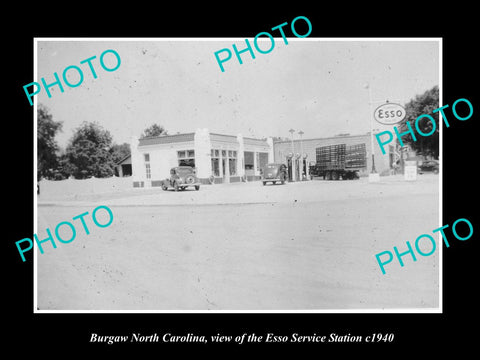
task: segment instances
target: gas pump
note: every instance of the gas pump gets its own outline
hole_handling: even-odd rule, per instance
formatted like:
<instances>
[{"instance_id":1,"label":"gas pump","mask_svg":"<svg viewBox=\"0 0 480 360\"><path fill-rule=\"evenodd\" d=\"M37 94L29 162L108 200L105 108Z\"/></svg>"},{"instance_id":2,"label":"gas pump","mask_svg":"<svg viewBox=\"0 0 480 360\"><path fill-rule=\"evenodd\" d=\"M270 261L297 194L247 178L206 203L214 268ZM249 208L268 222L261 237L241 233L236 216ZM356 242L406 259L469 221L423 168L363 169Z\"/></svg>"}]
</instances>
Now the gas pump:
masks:
<instances>
[{"instance_id":1,"label":"gas pump","mask_svg":"<svg viewBox=\"0 0 480 360\"><path fill-rule=\"evenodd\" d=\"M308 180L307 174L308 176L307 160L308 154L304 153L303 152L302 169L302 180Z\"/></svg>"},{"instance_id":2,"label":"gas pump","mask_svg":"<svg viewBox=\"0 0 480 360\"><path fill-rule=\"evenodd\" d=\"M288 177L288 181L291 182L293 181L292 177L293 173L293 165L292 167L293 159L293 152L292 154L291 152L287 154L287 159Z\"/></svg>"},{"instance_id":3,"label":"gas pump","mask_svg":"<svg viewBox=\"0 0 480 360\"><path fill-rule=\"evenodd\" d=\"M300 181L302 180L300 168L301 163L300 160L301 156L298 152L295 156L295 179Z\"/></svg>"}]
</instances>

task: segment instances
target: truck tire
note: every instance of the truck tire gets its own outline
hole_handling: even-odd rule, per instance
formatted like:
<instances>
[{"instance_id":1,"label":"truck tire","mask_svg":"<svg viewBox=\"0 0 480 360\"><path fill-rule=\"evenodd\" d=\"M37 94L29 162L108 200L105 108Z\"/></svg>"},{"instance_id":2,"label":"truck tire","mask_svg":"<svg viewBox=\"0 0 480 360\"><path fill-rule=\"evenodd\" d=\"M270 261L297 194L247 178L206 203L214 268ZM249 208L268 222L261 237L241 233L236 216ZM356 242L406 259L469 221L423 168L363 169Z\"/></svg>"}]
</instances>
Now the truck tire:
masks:
<instances>
[{"instance_id":1,"label":"truck tire","mask_svg":"<svg viewBox=\"0 0 480 360\"><path fill-rule=\"evenodd\" d=\"M328 170L325 174L325 180L331 180L332 178L332 173L329 171Z\"/></svg>"},{"instance_id":2,"label":"truck tire","mask_svg":"<svg viewBox=\"0 0 480 360\"><path fill-rule=\"evenodd\" d=\"M332 171L331 175L331 179L334 180L339 180L339 173L336 171Z\"/></svg>"}]
</instances>

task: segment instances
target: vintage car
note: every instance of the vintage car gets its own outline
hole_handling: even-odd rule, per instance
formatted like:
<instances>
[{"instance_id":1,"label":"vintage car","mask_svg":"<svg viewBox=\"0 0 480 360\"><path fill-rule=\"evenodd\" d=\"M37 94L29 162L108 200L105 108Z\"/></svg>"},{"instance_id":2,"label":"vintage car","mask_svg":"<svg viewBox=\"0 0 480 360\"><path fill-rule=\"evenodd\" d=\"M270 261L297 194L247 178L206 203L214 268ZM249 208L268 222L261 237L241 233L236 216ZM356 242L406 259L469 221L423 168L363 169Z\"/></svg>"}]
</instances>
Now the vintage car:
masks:
<instances>
[{"instance_id":1,"label":"vintage car","mask_svg":"<svg viewBox=\"0 0 480 360\"><path fill-rule=\"evenodd\" d=\"M283 185L288 178L287 167L285 164L275 163L268 163L264 168L262 172L262 182L265 186L267 182L271 182L275 185L278 181Z\"/></svg>"},{"instance_id":2,"label":"vintage car","mask_svg":"<svg viewBox=\"0 0 480 360\"><path fill-rule=\"evenodd\" d=\"M421 174L425 173L426 172L433 172L434 174L438 174L439 172L439 162L435 160L426 160L417 166L418 173Z\"/></svg>"},{"instance_id":3,"label":"vintage car","mask_svg":"<svg viewBox=\"0 0 480 360\"><path fill-rule=\"evenodd\" d=\"M170 178L164 180L161 186L163 190L167 190L172 187L175 191L184 190L188 187L195 187L195 191L200 189L200 183L196 176L195 169L189 166L179 166L171 169L170 172Z\"/></svg>"}]
</instances>

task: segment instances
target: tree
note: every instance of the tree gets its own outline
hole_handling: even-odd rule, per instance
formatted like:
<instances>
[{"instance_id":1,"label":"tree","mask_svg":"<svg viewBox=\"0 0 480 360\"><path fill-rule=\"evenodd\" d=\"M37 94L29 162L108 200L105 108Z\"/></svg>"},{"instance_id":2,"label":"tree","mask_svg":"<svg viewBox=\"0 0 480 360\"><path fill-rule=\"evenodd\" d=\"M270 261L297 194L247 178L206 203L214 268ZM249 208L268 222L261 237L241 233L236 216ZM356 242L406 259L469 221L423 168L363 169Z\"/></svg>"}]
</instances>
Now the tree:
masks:
<instances>
[{"instance_id":1,"label":"tree","mask_svg":"<svg viewBox=\"0 0 480 360\"><path fill-rule=\"evenodd\" d=\"M124 144L115 144L111 147L111 151L114 163L116 163L121 160L125 158L127 156L131 154L130 147L131 146L127 143L122 143Z\"/></svg>"},{"instance_id":2,"label":"tree","mask_svg":"<svg viewBox=\"0 0 480 360\"><path fill-rule=\"evenodd\" d=\"M57 180L62 180L67 178L71 175L72 169L70 165L69 164L68 156L65 151L64 151L59 154L57 158L58 160L58 165L56 168L54 175L54 179Z\"/></svg>"},{"instance_id":3,"label":"tree","mask_svg":"<svg viewBox=\"0 0 480 360\"><path fill-rule=\"evenodd\" d=\"M58 149L58 145L55 140L55 137L58 131L61 131L62 127L62 122L58 122L54 121L47 107L39 103L37 110L37 179L46 178L52 178L54 171L58 164L56 153Z\"/></svg>"},{"instance_id":4,"label":"tree","mask_svg":"<svg viewBox=\"0 0 480 360\"><path fill-rule=\"evenodd\" d=\"M77 128L66 149L67 167L66 171L78 179L82 179L92 177L108 177L113 175L114 171L114 161L111 149L112 147L112 137L109 131L103 129L99 124L85 122L78 128Z\"/></svg>"},{"instance_id":5,"label":"tree","mask_svg":"<svg viewBox=\"0 0 480 360\"><path fill-rule=\"evenodd\" d=\"M402 137L402 142L407 144L419 154L426 156L432 156L436 159L438 159L439 151L439 118L438 113L431 113L439 107L439 91L438 86L434 86L433 88L420 95L417 96L405 105L406 113L406 117L400 124L398 127L400 134L408 130L407 124L408 121L415 134L416 140L415 142L410 134ZM417 131L415 127L415 121L421 114L426 114L432 116L435 120L435 131L429 136L421 136ZM428 134L432 131L434 126L427 116L418 121L418 127L423 134Z\"/></svg>"},{"instance_id":6,"label":"tree","mask_svg":"<svg viewBox=\"0 0 480 360\"><path fill-rule=\"evenodd\" d=\"M152 125L145 129L141 135L140 134L140 138L144 138L149 137L164 135L168 135L166 130L165 130L163 126L156 124L152 124Z\"/></svg>"}]
</instances>

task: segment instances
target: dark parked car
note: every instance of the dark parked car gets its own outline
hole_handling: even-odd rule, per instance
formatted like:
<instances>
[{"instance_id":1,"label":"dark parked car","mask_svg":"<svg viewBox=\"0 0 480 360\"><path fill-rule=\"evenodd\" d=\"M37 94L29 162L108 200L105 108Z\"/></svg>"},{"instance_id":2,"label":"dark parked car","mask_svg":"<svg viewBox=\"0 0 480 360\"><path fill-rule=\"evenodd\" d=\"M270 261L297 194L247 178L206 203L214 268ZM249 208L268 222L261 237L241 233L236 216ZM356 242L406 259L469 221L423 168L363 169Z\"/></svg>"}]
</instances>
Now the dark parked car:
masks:
<instances>
[{"instance_id":1,"label":"dark parked car","mask_svg":"<svg viewBox=\"0 0 480 360\"><path fill-rule=\"evenodd\" d=\"M418 173L421 174L425 173L426 172L433 172L434 174L438 174L439 172L439 162L435 160L425 160L427 161L423 161L420 165L417 166Z\"/></svg>"},{"instance_id":2,"label":"dark parked car","mask_svg":"<svg viewBox=\"0 0 480 360\"><path fill-rule=\"evenodd\" d=\"M178 166L180 167L175 167L170 170L170 178L163 181L162 186L161 186L163 190L167 190L171 187L176 191L180 190L184 190L188 187L192 186L195 187L195 191L200 189L200 183L197 178L195 173L195 169L189 166Z\"/></svg>"},{"instance_id":3,"label":"dark parked car","mask_svg":"<svg viewBox=\"0 0 480 360\"><path fill-rule=\"evenodd\" d=\"M284 184L288 177L287 170L287 166L284 164L270 163L265 166L263 170L262 181L263 185L266 185L267 182L271 182L275 185L278 181L279 183Z\"/></svg>"}]
</instances>

